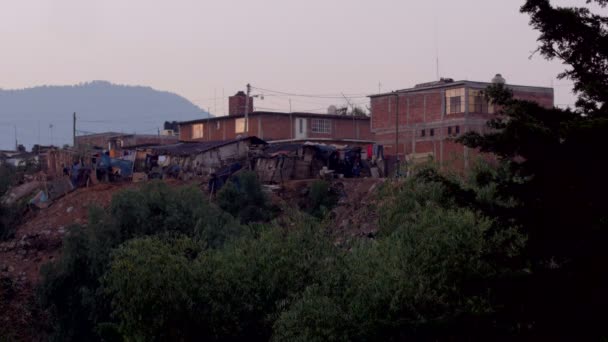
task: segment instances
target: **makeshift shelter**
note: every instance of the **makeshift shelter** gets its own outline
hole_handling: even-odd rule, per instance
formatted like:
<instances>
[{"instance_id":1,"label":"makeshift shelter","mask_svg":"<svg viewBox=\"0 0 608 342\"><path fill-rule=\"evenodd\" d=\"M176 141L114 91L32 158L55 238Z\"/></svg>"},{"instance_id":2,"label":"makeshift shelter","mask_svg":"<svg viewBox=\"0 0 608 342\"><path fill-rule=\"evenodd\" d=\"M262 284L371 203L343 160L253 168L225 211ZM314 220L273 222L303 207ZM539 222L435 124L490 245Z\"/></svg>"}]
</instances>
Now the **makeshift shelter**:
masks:
<instances>
[{"instance_id":1,"label":"makeshift shelter","mask_svg":"<svg viewBox=\"0 0 608 342\"><path fill-rule=\"evenodd\" d=\"M262 154L256 158L255 165L255 170L258 176L263 183L280 183L287 180L317 178L324 167L328 170L333 170L335 174L340 174L350 178L353 174L353 168L356 163L360 163L361 148L345 146L308 143L299 144L295 143L283 144L273 144L264 149Z\"/></svg>"},{"instance_id":2,"label":"makeshift shelter","mask_svg":"<svg viewBox=\"0 0 608 342\"><path fill-rule=\"evenodd\" d=\"M135 172L146 172L151 179L160 176L175 176L187 174L192 176L208 175L237 163L244 165L249 165L249 158L260 147L266 145L266 142L256 137L246 137L231 140L208 142L180 143L172 145L154 146L138 149L135 162Z\"/></svg>"}]
</instances>

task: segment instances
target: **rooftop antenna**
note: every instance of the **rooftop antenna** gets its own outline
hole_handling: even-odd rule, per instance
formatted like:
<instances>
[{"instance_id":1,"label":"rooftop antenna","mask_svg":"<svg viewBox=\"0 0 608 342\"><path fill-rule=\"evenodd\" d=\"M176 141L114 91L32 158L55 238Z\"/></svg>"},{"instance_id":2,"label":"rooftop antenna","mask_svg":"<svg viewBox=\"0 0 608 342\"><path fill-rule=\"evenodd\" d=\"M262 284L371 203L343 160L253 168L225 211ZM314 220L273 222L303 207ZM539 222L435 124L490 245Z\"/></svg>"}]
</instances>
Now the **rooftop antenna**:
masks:
<instances>
[{"instance_id":1,"label":"rooftop antenna","mask_svg":"<svg viewBox=\"0 0 608 342\"><path fill-rule=\"evenodd\" d=\"M438 44L439 46L438 37L439 34L438 29L438 20L436 14L435 16L435 23L434 21L435 27L434 26L435 36L435 44L436 64L436 80L438 81L440 80L439 65L439 49Z\"/></svg>"}]
</instances>

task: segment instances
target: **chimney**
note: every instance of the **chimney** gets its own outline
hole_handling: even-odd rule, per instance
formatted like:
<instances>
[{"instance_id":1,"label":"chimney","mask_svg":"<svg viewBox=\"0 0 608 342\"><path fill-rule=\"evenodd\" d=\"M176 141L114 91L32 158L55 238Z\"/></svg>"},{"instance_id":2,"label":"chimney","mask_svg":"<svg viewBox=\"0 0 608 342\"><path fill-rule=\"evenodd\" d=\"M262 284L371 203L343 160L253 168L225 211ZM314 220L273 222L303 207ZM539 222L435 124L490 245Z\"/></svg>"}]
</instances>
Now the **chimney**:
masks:
<instances>
[{"instance_id":1,"label":"chimney","mask_svg":"<svg viewBox=\"0 0 608 342\"><path fill-rule=\"evenodd\" d=\"M238 115L245 115L246 99L246 95L243 91L239 91L233 96L229 97L229 116ZM249 96L249 106L248 108L249 114L253 113L253 98Z\"/></svg>"}]
</instances>

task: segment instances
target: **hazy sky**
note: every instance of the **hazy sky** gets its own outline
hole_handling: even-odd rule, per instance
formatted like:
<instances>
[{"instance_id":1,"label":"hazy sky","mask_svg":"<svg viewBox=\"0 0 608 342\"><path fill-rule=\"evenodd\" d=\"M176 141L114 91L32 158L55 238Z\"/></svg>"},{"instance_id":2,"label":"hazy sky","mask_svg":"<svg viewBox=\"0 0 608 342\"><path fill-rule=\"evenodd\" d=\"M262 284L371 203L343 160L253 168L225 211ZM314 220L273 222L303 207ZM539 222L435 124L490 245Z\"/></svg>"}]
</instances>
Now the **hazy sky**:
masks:
<instances>
[{"instance_id":1,"label":"hazy sky","mask_svg":"<svg viewBox=\"0 0 608 342\"><path fill-rule=\"evenodd\" d=\"M228 96L243 88L248 82L257 87L295 93L318 94L366 94L390 90L409 87L417 83L436 80L436 50L440 60L440 76L461 79L489 81L495 73L502 73L509 83L555 87L557 105L573 103L568 81L554 78L564 67L556 62L548 62L538 55L530 59L538 34L528 26L528 16L518 13L523 0L312 0L302 1L280 0L171 0L0 0L0 76L0 87L7 89L28 87L45 84L73 84L93 80L107 80L119 84L147 85L157 89L176 92L216 115L221 115L225 107L221 92ZM313 110L326 107L331 102L342 104L339 100L292 97L293 110ZM288 96L266 96L264 101L256 101L256 107L285 110L289 108ZM353 103L367 104L366 98L352 98ZM564 0L555 2L581 4L585 1Z\"/></svg>"}]
</instances>

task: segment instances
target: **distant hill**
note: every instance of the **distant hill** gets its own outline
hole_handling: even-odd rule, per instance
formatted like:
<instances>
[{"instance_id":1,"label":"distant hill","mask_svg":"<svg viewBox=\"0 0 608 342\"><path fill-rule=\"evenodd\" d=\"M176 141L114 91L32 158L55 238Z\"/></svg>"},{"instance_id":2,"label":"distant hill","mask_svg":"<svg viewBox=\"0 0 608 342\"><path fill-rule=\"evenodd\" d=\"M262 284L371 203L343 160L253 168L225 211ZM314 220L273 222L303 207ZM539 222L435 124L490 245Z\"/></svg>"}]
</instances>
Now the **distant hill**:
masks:
<instances>
[{"instance_id":1,"label":"distant hill","mask_svg":"<svg viewBox=\"0 0 608 342\"><path fill-rule=\"evenodd\" d=\"M61 145L72 142L72 113L77 112L77 131L82 132L92 132L115 131L129 133L134 132L152 134L156 133L158 128L162 129L164 121L182 121L208 117L208 113L181 96L170 92L156 90L149 87L117 85L104 81L95 81L71 86L44 86L15 90L0 90L0 149L12 148L14 144L14 131L13 124L17 126L17 139L29 148L35 143L50 144Z\"/></svg>"}]
</instances>

